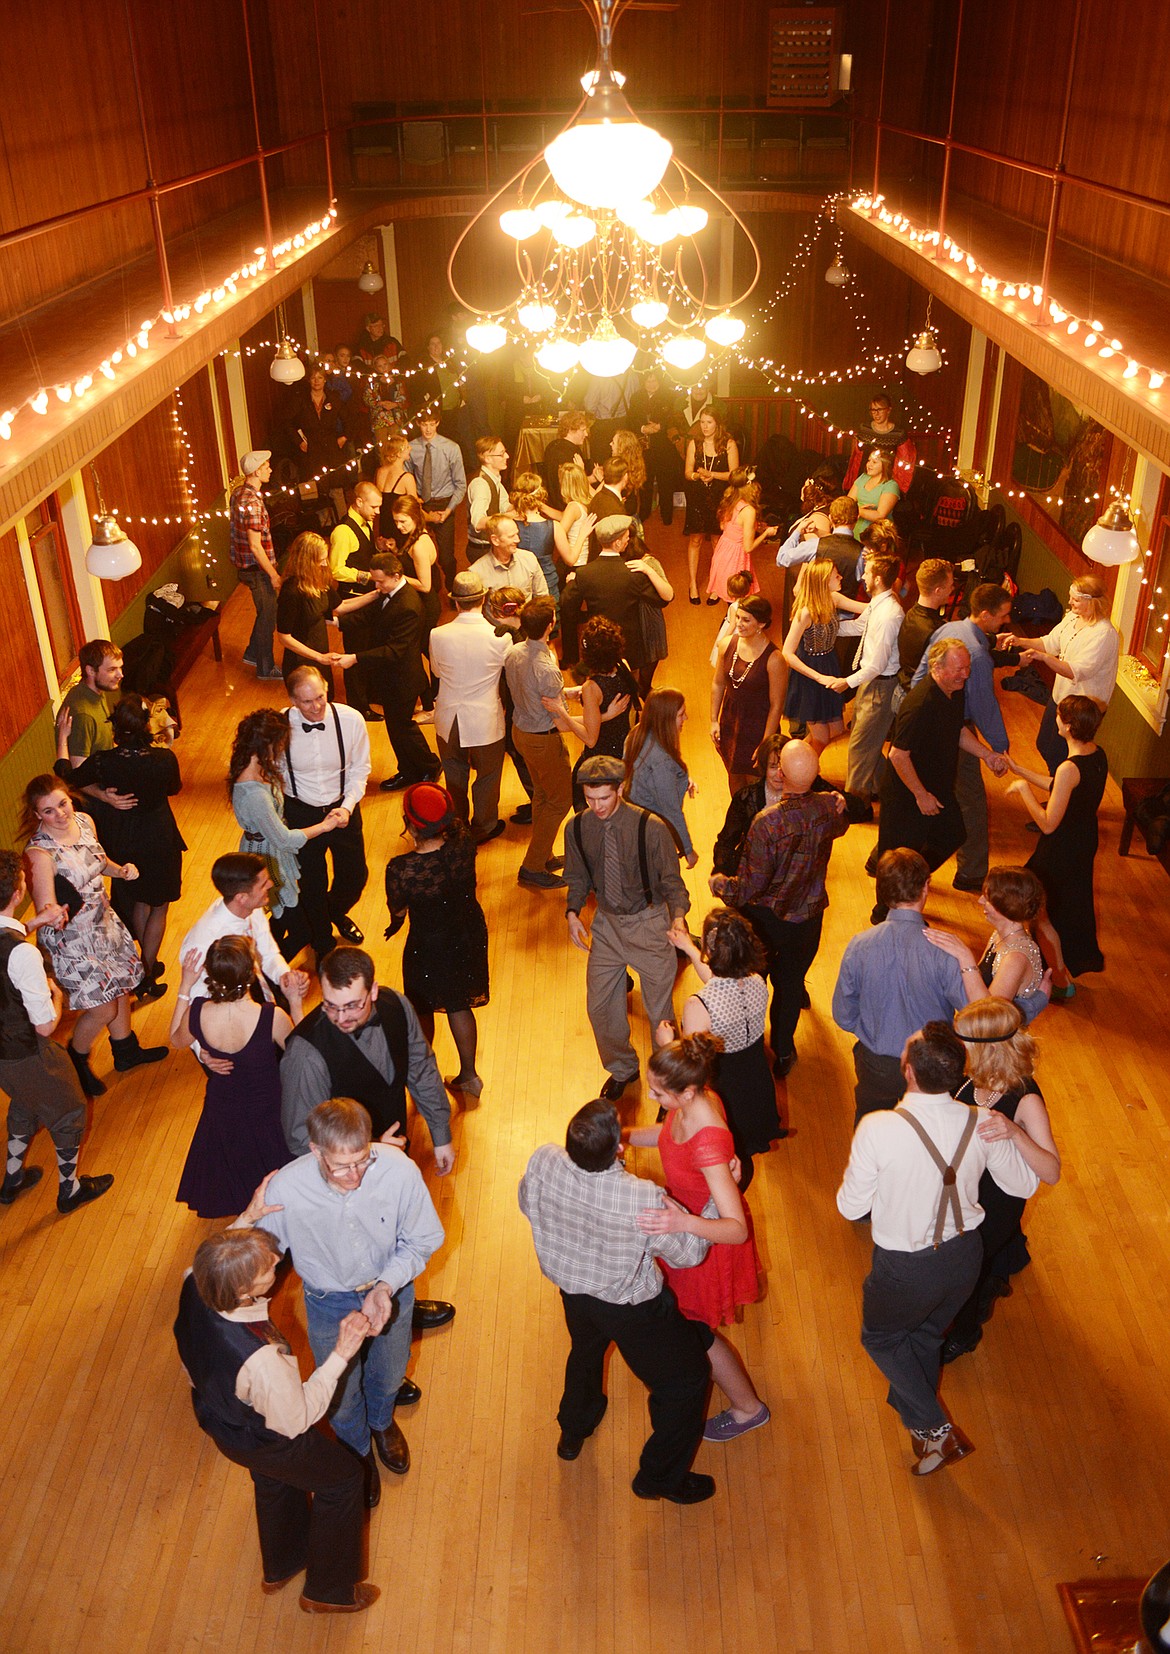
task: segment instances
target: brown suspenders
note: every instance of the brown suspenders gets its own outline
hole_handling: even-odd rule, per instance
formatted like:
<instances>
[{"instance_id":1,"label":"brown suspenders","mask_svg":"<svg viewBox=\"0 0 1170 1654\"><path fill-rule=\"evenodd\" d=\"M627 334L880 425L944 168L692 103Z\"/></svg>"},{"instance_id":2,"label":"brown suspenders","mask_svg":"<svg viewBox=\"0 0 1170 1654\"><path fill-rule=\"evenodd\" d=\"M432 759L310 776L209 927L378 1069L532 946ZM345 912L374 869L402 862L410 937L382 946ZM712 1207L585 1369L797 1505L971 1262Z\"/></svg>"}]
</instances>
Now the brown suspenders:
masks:
<instances>
[{"instance_id":1,"label":"brown suspenders","mask_svg":"<svg viewBox=\"0 0 1170 1654\"><path fill-rule=\"evenodd\" d=\"M960 1200L956 1185L956 1175L974 1131L979 1111L969 1107L967 1120L952 1162L948 1164L923 1126L911 1112L898 1108L894 1112L911 1126L919 1137L942 1176L943 1187L936 1219L933 1246L936 1250L941 1242L948 1206L952 1214L959 1234L964 1233Z\"/></svg>"}]
</instances>

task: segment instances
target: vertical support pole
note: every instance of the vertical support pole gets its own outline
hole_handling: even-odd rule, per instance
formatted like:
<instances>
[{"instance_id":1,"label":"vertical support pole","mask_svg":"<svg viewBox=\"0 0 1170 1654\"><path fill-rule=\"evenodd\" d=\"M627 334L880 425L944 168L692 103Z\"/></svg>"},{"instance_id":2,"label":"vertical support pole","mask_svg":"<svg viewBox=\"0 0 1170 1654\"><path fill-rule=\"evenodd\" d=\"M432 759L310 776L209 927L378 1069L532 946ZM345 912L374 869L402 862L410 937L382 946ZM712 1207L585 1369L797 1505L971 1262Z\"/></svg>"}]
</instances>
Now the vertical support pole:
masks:
<instances>
[{"instance_id":1,"label":"vertical support pole","mask_svg":"<svg viewBox=\"0 0 1170 1654\"><path fill-rule=\"evenodd\" d=\"M246 59L252 108L260 191L264 224L265 263L270 272L275 268L270 207L267 185L264 149L262 144L248 16L248 0L241 0L241 5Z\"/></svg>"},{"instance_id":2,"label":"vertical support pole","mask_svg":"<svg viewBox=\"0 0 1170 1654\"><path fill-rule=\"evenodd\" d=\"M973 470L975 462L975 446L987 346L987 336L972 326L958 447L957 465L961 471Z\"/></svg>"},{"instance_id":3,"label":"vertical support pole","mask_svg":"<svg viewBox=\"0 0 1170 1654\"><path fill-rule=\"evenodd\" d=\"M890 0L885 0L880 78L874 145L873 180L871 194L871 198L876 200L880 192L879 181L883 115L889 32L890 12Z\"/></svg>"},{"instance_id":4,"label":"vertical support pole","mask_svg":"<svg viewBox=\"0 0 1170 1654\"><path fill-rule=\"evenodd\" d=\"M230 343L223 358L227 383L232 426L233 448L229 460L230 475L235 475L239 458L252 450L252 441L242 366L241 344L238 338Z\"/></svg>"},{"instance_id":5,"label":"vertical support pole","mask_svg":"<svg viewBox=\"0 0 1170 1654\"><path fill-rule=\"evenodd\" d=\"M1048 325L1049 285L1062 197L1066 149L1082 11L1082 0L1077 0L1074 16L1057 157L1053 181L1040 284L1041 298L1035 325Z\"/></svg>"},{"instance_id":6,"label":"vertical support pole","mask_svg":"<svg viewBox=\"0 0 1170 1654\"><path fill-rule=\"evenodd\" d=\"M221 414L220 398L215 372L215 357L206 363L206 370L210 391L210 397L213 421L216 437L216 448L222 485L225 491L236 467L236 459L231 456Z\"/></svg>"},{"instance_id":7,"label":"vertical support pole","mask_svg":"<svg viewBox=\"0 0 1170 1654\"><path fill-rule=\"evenodd\" d=\"M125 0L124 6L129 54L131 62L146 172L146 184L150 191L149 202L152 230L164 312L169 319L167 325L167 338L176 339L180 336L173 320L174 303L162 223L160 201L153 174L153 164L142 91L136 39L130 9L130 0Z\"/></svg>"},{"instance_id":8,"label":"vertical support pole","mask_svg":"<svg viewBox=\"0 0 1170 1654\"><path fill-rule=\"evenodd\" d=\"M940 197L938 225L938 239L934 255L937 260L944 257L944 242L946 235L946 220L953 149L953 133L963 18L964 0L958 0L955 41L952 71L952 82L945 144L943 173Z\"/></svg>"},{"instance_id":9,"label":"vertical support pole","mask_svg":"<svg viewBox=\"0 0 1170 1654\"><path fill-rule=\"evenodd\" d=\"M487 110L486 58L482 0L478 0L477 7L478 34L480 43L479 55L481 96L482 144L485 194L490 192L489 136Z\"/></svg>"},{"instance_id":10,"label":"vertical support pole","mask_svg":"<svg viewBox=\"0 0 1170 1654\"><path fill-rule=\"evenodd\" d=\"M315 303L313 283L311 278L302 285L301 292L305 330L305 343L310 351L317 352L319 348L319 338L315 310Z\"/></svg>"},{"instance_id":11,"label":"vertical support pole","mask_svg":"<svg viewBox=\"0 0 1170 1654\"><path fill-rule=\"evenodd\" d=\"M55 711L61 698L61 689L51 643L51 639L25 521L21 518L16 521L15 532L27 596L34 624L47 693ZM89 634L96 637L109 635L103 629ZM86 574L86 584L94 578Z\"/></svg>"},{"instance_id":12,"label":"vertical support pole","mask_svg":"<svg viewBox=\"0 0 1170 1654\"><path fill-rule=\"evenodd\" d=\"M390 333L401 340L403 336L402 329L400 292L397 272L394 223L387 223L379 227L382 240L384 289Z\"/></svg>"},{"instance_id":13,"label":"vertical support pole","mask_svg":"<svg viewBox=\"0 0 1170 1654\"><path fill-rule=\"evenodd\" d=\"M318 0L313 0L313 14L318 65L322 121L324 136L328 204L331 208L336 201L332 167L331 140L332 136L329 117L324 70L324 55L322 51Z\"/></svg>"},{"instance_id":14,"label":"vertical support pole","mask_svg":"<svg viewBox=\"0 0 1170 1654\"><path fill-rule=\"evenodd\" d=\"M72 472L58 493L60 519L79 609L86 637L110 637L102 581L88 572L85 565L85 556L93 537L82 472Z\"/></svg>"}]
</instances>

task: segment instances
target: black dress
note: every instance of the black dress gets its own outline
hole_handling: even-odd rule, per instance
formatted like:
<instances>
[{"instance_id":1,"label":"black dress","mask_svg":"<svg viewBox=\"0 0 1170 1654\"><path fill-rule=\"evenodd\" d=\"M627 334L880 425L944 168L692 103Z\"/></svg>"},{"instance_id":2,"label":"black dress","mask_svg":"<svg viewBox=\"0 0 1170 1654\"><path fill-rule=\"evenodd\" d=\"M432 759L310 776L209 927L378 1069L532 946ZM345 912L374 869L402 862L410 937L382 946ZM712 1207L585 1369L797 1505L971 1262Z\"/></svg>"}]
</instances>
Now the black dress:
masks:
<instances>
[{"instance_id":1,"label":"black dress","mask_svg":"<svg viewBox=\"0 0 1170 1654\"><path fill-rule=\"evenodd\" d=\"M325 617L330 613L335 595L331 586L319 593L308 592L289 581L282 584L277 603L276 630L293 638L320 654L330 652ZM332 670L307 656L285 647L281 667L286 682L291 672L301 665L310 664L322 672L332 699L333 689Z\"/></svg>"},{"instance_id":2,"label":"black dress","mask_svg":"<svg viewBox=\"0 0 1170 1654\"><path fill-rule=\"evenodd\" d=\"M135 904L162 906L181 899L182 857L186 847L168 800L183 789L178 762L171 749L153 746L140 749L118 748L92 753L79 767L71 768L67 760L57 762L56 771L78 788L94 784L136 796L138 804L130 810L102 809L100 816L100 843L113 862L132 862L140 874L136 881L112 880L111 904L125 924Z\"/></svg>"},{"instance_id":3,"label":"black dress","mask_svg":"<svg viewBox=\"0 0 1170 1654\"><path fill-rule=\"evenodd\" d=\"M989 1300L988 1284L993 1278L1004 1281L1030 1264L1027 1241L1022 1229L1022 1219L1026 1204L1025 1198L1007 1194L996 1182L990 1171L985 1169L980 1178L978 1200L985 1213L979 1232L983 1248L983 1263L971 1295L955 1317L948 1336L966 1341L976 1339ZM994 1105L994 1109L1014 1121L1020 1101L1027 1095L1041 1095L1038 1085L1030 1078L1022 1087L1004 1093ZM955 1094L956 1101L975 1106L975 1085L966 1079Z\"/></svg>"},{"instance_id":4,"label":"black dress","mask_svg":"<svg viewBox=\"0 0 1170 1654\"><path fill-rule=\"evenodd\" d=\"M730 467L727 448L713 457L703 454L701 441L696 440L695 466L699 469L706 469L716 473L709 483L695 477L684 482L687 502L684 533L688 535L707 535L718 537L722 531L717 517L719 504L728 485Z\"/></svg>"},{"instance_id":5,"label":"black dress","mask_svg":"<svg viewBox=\"0 0 1170 1654\"><path fill-rule=\"evenodd\" d=\"M250 1040L239 1050L228 1054L211 1046L201 1032L200 1018L206 1000L197 997L190 1005L189 1028L209 1055L232 1061L232 1073L224 1075L208 1072L204 1102L183 1169L176 1198L204 1218L224 1218L244 1211L263 1176L291 1160L281 1126L280 1048L272 1038L274 1005L263 1004Z\"/></svg>"},{"instance_id":6,"label":"black dress","mask_svg":"<svg viewBox=\"0 0 1170 1654\"><path fill-rule=\"evenodd\" d=\"M1093 866L1098 844L1097 814L1108 775L1106 753L1100 748L1093 754L1068 758L1078 769L1079 783L1073 790L1062 821L1053 833L1043 836L1026 866L1038 876L1045 890L1048 915L1060 939L1066 967L1072 975L1104 969L1104 957L1098 945L1093 890Z\"/></svg>"},{"instance_id":7,"label":"black dress","mask_svg":"<svg viewBox=\"0 0 1170 1654\"><path fill-rule=\"evenodd\" d=\"M578 757L572 771L573 802L574 811L585 807L584 793L578 781L578 772L583 762L597 756L612 756L620 759L631 727L631 715L635 713L640 703L638 687L626 662L621 659L611 673L593 675L593 680L601 691L600 713L604 714L615 699L623 695L630 696L630 708L624 716L618 716L601 724L596 743L591 747L584 748Z\"/></svg>"},{"instance_id":8,"label":"black dress","mask_svg":"<svg viewBox=\"0 0 1170 1654\"><path fill-rule=\"evenodd\" d=\"M392 858L386 868L386 893L392 921L387 934L393 934L409 915L410 924L403 957L403 981L406 997L417 1007L429 1011L459 1012L489 1003L488 940L486 920L476 896L475 846L465 827L448 837L437 851L426 853L414 851Z\"/></svg>"}]
</instances>

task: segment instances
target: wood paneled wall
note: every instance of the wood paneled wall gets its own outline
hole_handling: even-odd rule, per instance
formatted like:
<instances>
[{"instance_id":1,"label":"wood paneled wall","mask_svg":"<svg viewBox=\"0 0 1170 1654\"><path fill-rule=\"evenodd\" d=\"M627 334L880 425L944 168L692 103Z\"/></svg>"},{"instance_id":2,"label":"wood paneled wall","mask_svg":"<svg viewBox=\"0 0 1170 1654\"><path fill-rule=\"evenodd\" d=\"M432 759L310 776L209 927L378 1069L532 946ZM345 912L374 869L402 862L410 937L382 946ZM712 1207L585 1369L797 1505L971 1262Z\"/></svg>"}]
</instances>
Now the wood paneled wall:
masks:
<instances>
[{"instance_id":1,"label":"wood paneled wall","mask_svg":"<svg viewBox=\"0 0 1170 1654\"><path fill-rule=\"evenodd\" d=\"M7 660L18 668L6 674L5 693L0 698L0 750L7 752L38 715L46 700L45 682L38 642L16 532L11 530L0 536L0 585L5 593L4 623Z\"/></svg>"}]
</instances>

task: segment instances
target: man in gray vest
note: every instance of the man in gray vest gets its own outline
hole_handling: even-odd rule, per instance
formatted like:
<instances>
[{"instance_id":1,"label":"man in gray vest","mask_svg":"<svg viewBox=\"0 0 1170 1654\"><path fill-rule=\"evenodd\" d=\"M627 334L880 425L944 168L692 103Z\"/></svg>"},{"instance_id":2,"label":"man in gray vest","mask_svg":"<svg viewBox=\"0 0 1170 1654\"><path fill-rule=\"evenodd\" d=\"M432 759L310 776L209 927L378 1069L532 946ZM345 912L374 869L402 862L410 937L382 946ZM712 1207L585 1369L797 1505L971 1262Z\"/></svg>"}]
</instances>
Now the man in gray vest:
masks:
<instances>
[{"instance_id":1,"label":"man in gray vest","mask_svg":"<svg viewBox=\"0 0 1170 1654\"><path fill-rule=\"evenodd\" d=\"M63 1048L51 1039L61 1017L62 999L58 985L47 978L40 952L16 914L28 895L22 861L18 852L0 849L0 1086L9 1096L5 1173L0 1189L0 1205L9 1205L41 1181L42 1168L24 1164L31 1141L42 1126L48 1131L56 1152L58 1175L57 1210L65 1215L99 1198L113 1185L113 1175L78 1176L77 1162L86 1120L86 1103L74 1068Z\"/></svg>"},{"instance_id":2,"label":"man in gray vest","mask_svg":"<svg viewBox=\"0 0 1170 1654\"><path fill-rule=\"evenodd\" d=\"M467 489L468 529L467 543L469 564L489 549L488 518L506 513L509 506L509 496L502 479L502 473L508 464L509 454L501 438L493 435L476 439L475 448L480 464L480 471L470 479Z\"/></svg>"}]
</instances>

